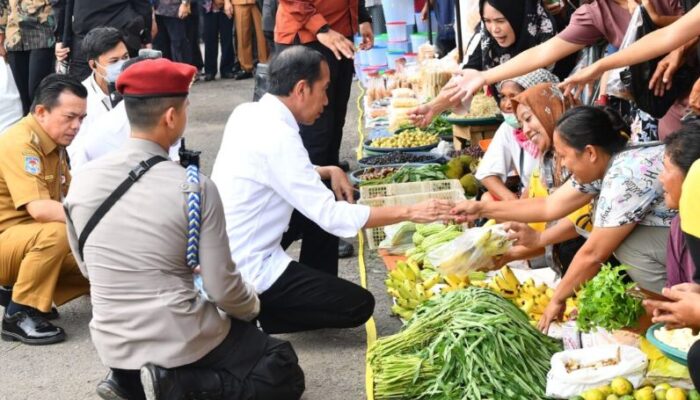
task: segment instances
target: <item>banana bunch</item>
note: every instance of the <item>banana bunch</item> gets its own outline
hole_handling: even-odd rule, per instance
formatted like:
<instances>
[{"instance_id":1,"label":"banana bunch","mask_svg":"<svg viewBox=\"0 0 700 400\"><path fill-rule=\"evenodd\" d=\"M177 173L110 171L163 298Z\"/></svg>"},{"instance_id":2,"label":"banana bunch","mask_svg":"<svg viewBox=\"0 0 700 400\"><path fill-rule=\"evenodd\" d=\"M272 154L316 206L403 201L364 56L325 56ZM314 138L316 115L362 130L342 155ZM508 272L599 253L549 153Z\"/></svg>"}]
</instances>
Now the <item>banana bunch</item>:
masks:
<instances>
[{"instance_id":1,"label":"banana bunch","mask_svg":"<svg viewBox=\"0 0 700 400\"><path fill-rule=\"evenodd\" d=\"M423 302L435 296L433 287L441 281L441 276L436 271L429 269L420 269L416 261L398 261L395 268L389 272L389 277L384 281L387 287L387 291L395 300L395 304L391 307L392 312L405 320L409 319L413 315L414 309Z\"/></svg>"},{"instance_id":2,"label":"banana bunch","mask_svg":"<svg viewBox=\"0 0 700 400\"><path fill-rule=\"evenodd\" d=\"M517 305L521 310L527 314L531 321L539 321L544 311L554 294L554 290L544 284L537 285L531 277L523 282L519 281L513 272L507 265L500 269L499 273L489 281L474 282L473 285L484 288L488 288ZM566 308L564 314L564 320L574 319L577 313L577 303L575 298L569 298L566 302Z\"/></svg>"},{"instance_id":3,"label":"banana bunch","mask_svg":"<svg viewBox=\"0 0 700 400\"><path fill-rule=\"evenodd\" d=\"M423 262L427 253L433 249L456 238L461 235L461 226L457 225L446 225L438 223L424 225L419 223L415 225L416 231L413 235L412 240L415 246L414 248L408 250L405 254L409 260L419 263Z\"/></svg>"}]
</instances>

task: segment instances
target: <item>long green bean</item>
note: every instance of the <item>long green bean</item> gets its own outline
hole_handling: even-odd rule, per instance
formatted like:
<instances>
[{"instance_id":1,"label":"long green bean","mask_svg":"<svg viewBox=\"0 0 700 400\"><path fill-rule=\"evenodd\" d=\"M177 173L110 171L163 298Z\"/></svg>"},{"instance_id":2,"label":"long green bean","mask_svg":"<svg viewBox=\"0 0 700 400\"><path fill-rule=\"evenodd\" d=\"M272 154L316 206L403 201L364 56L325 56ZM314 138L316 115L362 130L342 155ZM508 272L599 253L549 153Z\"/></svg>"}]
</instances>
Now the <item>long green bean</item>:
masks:
<instances>
[{"instance_id":1,"label":"long green bean","mask_svg":"<svg viewBox=\"0 0 700 400\"><path fill-rule=\"evenodd\" d=\"M397 334L381 339L370 349L369 360L375 376L375 397L379 400L419 399L442 400L520 399L525 400L545 399L544 391L551 355L561 349L560 343L540 333L531 326L526 315L514 305L491 291L474 287L460 291L456 291L434 300L428 301L418 308L403 330Z\"/></svg>"}]
</instances>

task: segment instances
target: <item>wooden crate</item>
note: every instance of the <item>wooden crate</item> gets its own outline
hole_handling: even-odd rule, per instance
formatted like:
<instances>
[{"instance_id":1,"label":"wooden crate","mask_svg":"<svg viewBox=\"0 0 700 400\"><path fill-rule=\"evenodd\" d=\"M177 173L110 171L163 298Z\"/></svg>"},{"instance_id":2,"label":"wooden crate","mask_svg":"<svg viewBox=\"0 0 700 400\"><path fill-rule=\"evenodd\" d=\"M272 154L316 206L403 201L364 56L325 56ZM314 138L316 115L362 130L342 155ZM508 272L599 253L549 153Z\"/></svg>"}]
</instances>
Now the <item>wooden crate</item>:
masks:
<instances>
[{"instance_id":1,"label":"wooden crate","mask_svg":"<svg viewBox=\"0 0 700 400\"><path fill-rule=\"evenodd\" d=\"M475 126L463 126L453 125L453 143L456 150L460 150L468 144L466 143L474 144L478 144L480 140L493 138L497 129L501 123L493 125Z\"/></svg>"}]
</instances>

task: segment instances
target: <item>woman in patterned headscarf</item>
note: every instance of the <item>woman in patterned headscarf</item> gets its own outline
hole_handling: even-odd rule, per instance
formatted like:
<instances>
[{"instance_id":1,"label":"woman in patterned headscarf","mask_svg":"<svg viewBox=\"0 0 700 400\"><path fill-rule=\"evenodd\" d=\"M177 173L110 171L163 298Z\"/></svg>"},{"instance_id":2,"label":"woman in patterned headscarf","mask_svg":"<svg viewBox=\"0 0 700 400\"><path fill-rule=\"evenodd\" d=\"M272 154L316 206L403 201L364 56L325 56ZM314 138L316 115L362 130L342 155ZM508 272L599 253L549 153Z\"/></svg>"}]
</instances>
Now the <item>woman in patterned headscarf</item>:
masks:
<instances>
[{"instance_id":1,"label":"woman in patterned headscarf","mask_svg":"<svg viewBox=\"0 0 700 400\"><path fill-rule=\"evenodd\" d=\"M567 181L569 174L561 165L553 150L553 138L557 120L568 110L577 105L577 101L565 95L553 83L542 83L531 87L512 100L513 108L522 126L522 131L537 149L539 156L539 165L533 169L525 197L530 198L546 197ZM544 252L546 265L563 275L575 254L585 241L571 224L559 224L555 223L510 224L520 232L531 231L531 233L542 232L549 226L553 226L560 231L555 236L562 239L557 243L543 248L527 248L523 246L516 246L504 256L501 262L531 258ZM590 229L590 205L586 205L566 217L582 230Z\"/></svg>"},{"instance_id":2,"label":"woman in patterned headscarf","mask_svg":"<svg viewBox=\"0 0 700 400\"><path fill-rule=\"evenodd\" d=\"M480 42L464 67L468 69L487 70L506 62L520 53L547 40L556 34L553 18L546 11L539 0L479 0L479 7L481 18L481 25L478 33Z\"/></svg>"},{"instance_id":3,"label":"woman in patterned headscarf","mask_svg":"<svg viewBox=\"0 0 700 400\"><path fill-rule=\"evenodd\" d=\"M517 194L512 192L505 184L510 172L514 170L518 173L521 181L521 188L527 188L532 170L538 164L539 149L524 135L515 115L511 100L527 89L537 84L546 82L553 83L559 83L558 78L548 70L539 69L526 75L510 80L499 83L497 87L501 96L500 107L505 120L497 130L476 172L475 176L488 191L482 198L488 200L509 200L517 198Z\"/></svg>"}]
</instances>

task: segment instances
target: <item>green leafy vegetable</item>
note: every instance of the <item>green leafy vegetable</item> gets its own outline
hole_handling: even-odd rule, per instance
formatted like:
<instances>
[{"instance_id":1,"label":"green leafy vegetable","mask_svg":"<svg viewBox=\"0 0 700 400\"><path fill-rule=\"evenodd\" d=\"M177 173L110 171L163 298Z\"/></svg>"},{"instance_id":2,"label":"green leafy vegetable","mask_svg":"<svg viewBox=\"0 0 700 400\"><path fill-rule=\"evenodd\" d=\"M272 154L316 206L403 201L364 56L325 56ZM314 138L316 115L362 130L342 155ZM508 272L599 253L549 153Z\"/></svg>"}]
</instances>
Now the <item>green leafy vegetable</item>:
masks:
<instances>
[{"instance_id":1,"label":"green leafy vegetable","mask_svg":"<svg viewBox=\"0 0 700 400\"><path fill-rule=\"evenodd\" d=\"M628 270L628 266L624 265L613 267L608 264L603 266L601 270L597 275L582 286L581 290L577 293L578 301L578 309L577 326L582 332L587 332L596 327L601 327L607 330L613 330L636 326L640 317L645 313L640 296L635 295L631 292L636 286L635 282L625 283L623 271Z\"/></svg>"},{"instance_id":2,"label":"green leafy vegetable","mask_svg":"<svg viewBox=\"0 0 700 400\"><path fill-rule=\"evenodd\" d=\"M545 384L552 354L562 350L559 342L544 335L531 326L527 316L511 302L486 289L471 287L422 303L400 333L378 340L369 350L368 357L374 373L375 397L379 400L419 399L440 400L467 400L482 399L505 400L536 400L545 398Z\"/></svg>"},{"instance_id":3,"label":"green leafy vegetable","mask_svg":"<svg viewBox=\"0 0 700 400\"><path fill-rule=\"evenodd\" d=\"M396 183L416 182L425 181L443 180L448 179L443 171L443 166L436 164L429 164L420 167L404 166L394 173L384 178L371 180L361 181L360 186Z\"/></svg>"}]
</instances>

